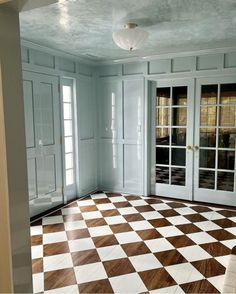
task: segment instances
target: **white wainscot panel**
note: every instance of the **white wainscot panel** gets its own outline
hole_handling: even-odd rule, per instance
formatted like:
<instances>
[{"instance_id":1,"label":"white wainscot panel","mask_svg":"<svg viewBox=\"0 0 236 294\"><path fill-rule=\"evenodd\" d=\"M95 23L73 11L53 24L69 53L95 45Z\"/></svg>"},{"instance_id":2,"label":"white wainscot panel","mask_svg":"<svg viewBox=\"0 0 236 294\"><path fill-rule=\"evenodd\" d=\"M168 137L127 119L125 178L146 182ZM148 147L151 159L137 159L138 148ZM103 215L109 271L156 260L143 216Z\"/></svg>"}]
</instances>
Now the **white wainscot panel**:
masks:
<instances>
[{"instance_id":1,"label":"white wainscot panel","mask_svg":"<svg viewBox=\"0 0 236 294\"><path fill-rule=\"evenodd\" d=\"M92 140L87 140L85 141L80 141L80 146L79 151L80 155L79 160L80 158L79 167L80 172L79 175L79 189L80 193L88 193L95 190L97 187L97 164L96 157L97 159L96 147L96 143Z\"/></svg>"},{"instance_id":2,"label":"white wainscot panel","mask_svg":"<svg viewBox=\"0 0 236 294\"><path fill-rule=\"evenodd\" d=\"M194 70L195 64L195 58L194 56L191 56L187 57L177 57L172 59L172 71L173 73L182 72L188 72L192 70Z\"/></svg>"},{"instance_id":3,"label":"white wainscot panel","mask_svg":"<svg viewBox=\"0 0 236 294\"><path fill-rule=\"evenodd\" d=\"M99 75L100 77L104 77L119 76L117 75L121 74L122 70L122 65L120 64L115 64L117 65L112 65L100 66L99 69Z\"/></svg>"},{"instance_id":4,"label":"white wainscot panel","mask_svg":"<svg viewBox=\"0 0 236 294\"><path fill-rule=\"evenodd\" d=\"M171 60L169 59L162 59L158 60L153 60L149 62L149 65L148 74L163 74L170 73L171 69Z\"/></svg>"},{"instance_id":5,"label":"white wainscot panel","mask_svg":"<svg viewBox=\"0 0 236 294\"><path fill-rule=\"evenodd\" d=\"M31 200L37 197L37 193L36 176L36 162L34 158L31 158L27 160L27 164L28 178L28 184L29 196L29 200Z\"/></svg>"},{"instance_id":6,"label":"white wainscot panel","mask_svg":"<svg viewBox=\"0 0 236 294\"><path fill-rule=\"evenodd\" d=\"M79 86L77 95L78 97L78 117L79 127L78 125L79 131L80 139L89 139L94 138L94 131L95 125L94 126L95 113L94 115L96 105L96 101L95 101L92 89L93 85L92 80L91 78L84 78L79 80Z\"/></svg>"},{"instance_id":7,"label":"white wainscot panel","mask_svg":"<svg viewBox=\"0 0 236 294\"><path fill-rule=\"evenodd\" d=\"M130 145L126 144L125 146L124 144L124 187L125 191L129 193L129 192L142 194L143 192L143 180L142 176L143 174L142 169L143 171L142 164L142 145L134 145L130 144Z\"/></svg>"},{"instance_id":8,"label":"white wainscot panel","mask_svg":"<svg viewBox=\"0 0 236 294\"><path fill-rule=\"evenodd\" d=\"M224 57L224 67L227 68L235 68L236 66L236 52L232 52L230 53L226 53Z\"/></svg>"},{"instance_id":9,"label":"white wainscot panel","mask_svg":"<svg viewBox=\"0 0 236 294\"><path fill-rule=\"evenodd\" d=\"M118 138L120 134L117 132L121 131L120 119L119 119L121 111L121 95L122 85L121 81L100 81L100 93L98 102L99 106L100 120L100 137L104 139L113 139Z\"/></svg>"},{"instance_id":10,"label":"white wainscot panel","mask_svg":"<svg viewBox=\"0 0 236 294\"><path fill-rule=\"evenodd\" d=\"M35 50L32 50L33 60L35 65L37 65L46 67L51 68L55 68L55 57L53 55L47 54L47 53Z\"/></svg>"},{"instance_id":11,"label":"white wainscot panel","mask_svg":"<svg viewBox=\"0 0 236 294\"><path fill-rule=\"evenodd\" d=\"M124 81L124 107L123 105L124 113L123 117L124 123L124 139L134 139L138 141L136 142L140 142L142 129L143 107L143 79L137 79L133 80L128 80Z\"/></svg>"},{"instance_id":12,"label":"white wainscot panel","mask_svg":"<svg viewBox=\"0 0 236 294\"><path fill-rule=\"evenodd\" d=\"M119 191L123 188L122 181L122 150L122 146L123 145L110 142L106 142L102 141L104 142L100 142L100 173L101 187L107 189L112 189L112 191Z\"/></svg>"},{"instance_id":13,"label":"white wainscot panel","mask_svg":"<svg viewBox=\"0 0 236 294\"><path fill-rule=\"evenodd\" d=\"M76 67L75 62L74 62L71 60L59 57L58 58L58 66L60 70L68 72L75 73L76 69Z\"/></svg>"},{"instance_id":14,"label":"white wainscot panel","mask_svg":"<svg viewBox=\"0 0 236 294\"><path fill-rule=\"evenodd\" d=\"M145 69L147 65L147 62L133 62L131 63L123 64L123 75L130 75L141 74L145 73Z\"/></svg>"},{"instance_id":15,"label":"white wainscot panel","mask_svg":"<svg viewBox=\"0 0 236 294\"><path fill-rule=\"evenodd\" d=\"M211 70L218 69L220 67L221 55L222 54L209 54L207 55L201 55L197 57L197 70Z\"/></svg>"}]
</instances>

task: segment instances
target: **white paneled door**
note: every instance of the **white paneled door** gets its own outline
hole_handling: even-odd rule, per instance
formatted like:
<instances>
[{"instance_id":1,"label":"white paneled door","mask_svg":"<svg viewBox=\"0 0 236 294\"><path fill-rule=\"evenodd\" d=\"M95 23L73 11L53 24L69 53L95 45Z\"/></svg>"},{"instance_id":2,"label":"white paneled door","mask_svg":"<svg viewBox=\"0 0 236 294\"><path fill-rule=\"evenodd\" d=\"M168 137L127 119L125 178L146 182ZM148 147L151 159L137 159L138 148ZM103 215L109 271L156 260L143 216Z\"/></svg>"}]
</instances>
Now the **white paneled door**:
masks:
<instances>
[{"instance_id":1,"label":"white paneled door","mask_svg":"<svg viewBox=\"0 0 236 294\"><path fill-rule=\"evenodd\" d=\"M62 169L61 146L60 140L61 136L60 125L60 107L58 87L59 82L57 77L29 72L24 72L23 76L25 115L26 138L28 173L29 199L31 217L63 203L62 182Z\"/></svg>"},{"instance_id":2,"label":"white paneled door","mask_svg":"<svg viewBox=\"0 0 236 294\"><path fill-rule=\"evenodd\" d=\"M157 81L155 97L152 107L155 119L153 132L155 143L153 141L153 161L155 161L155 191L156 195L192 200L214 203L232 205L236 205L235 157L236 137L236 82L235 78L227 77L222 78L201 78L196 80L196 87L193 80Z\"/></svg>"}]
</instances>

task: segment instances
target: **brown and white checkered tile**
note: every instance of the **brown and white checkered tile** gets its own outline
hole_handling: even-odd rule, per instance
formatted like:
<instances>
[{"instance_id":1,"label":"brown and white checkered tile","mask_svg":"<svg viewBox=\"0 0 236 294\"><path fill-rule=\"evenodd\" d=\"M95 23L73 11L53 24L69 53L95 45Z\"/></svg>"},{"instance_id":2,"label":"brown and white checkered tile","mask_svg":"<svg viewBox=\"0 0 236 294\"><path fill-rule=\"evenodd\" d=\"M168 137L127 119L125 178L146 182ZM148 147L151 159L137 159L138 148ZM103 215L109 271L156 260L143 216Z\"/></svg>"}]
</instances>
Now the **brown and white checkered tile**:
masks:
<instances>
[{"instance_id":1,"label":"brown and white checkered tile","mask_svg":"<svg viewBox=\"0 0 236 294\"><path fill-rule=\"evenodd\" d=\"M33 222L31 226L32 260L34 293L178 293L219 293L223 285L225 270L232 247L236 245L236 211L218 208L161 199L157 197L146 197L113 193L98 193L74 202L37 221Z\"/></svg>"}]
</instances>

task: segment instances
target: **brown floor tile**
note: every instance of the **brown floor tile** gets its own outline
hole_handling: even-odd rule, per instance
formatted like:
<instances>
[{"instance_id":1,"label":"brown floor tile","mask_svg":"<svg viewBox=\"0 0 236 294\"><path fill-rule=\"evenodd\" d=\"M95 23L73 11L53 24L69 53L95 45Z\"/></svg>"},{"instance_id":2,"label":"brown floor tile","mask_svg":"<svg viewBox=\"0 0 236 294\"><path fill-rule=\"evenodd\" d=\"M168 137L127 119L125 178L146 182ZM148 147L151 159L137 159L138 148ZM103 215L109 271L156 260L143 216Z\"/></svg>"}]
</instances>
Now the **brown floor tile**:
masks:
<instances>
[{"instance_id":1,"label":"brown floor tile","mask_svg":"<svg viewBox=\"0 0 236 294\"><path fill-rule=\"evenodd\" d=\"M141 272L138 273L149 291L151 290L168 287L175 285L176 285L176 282L174 280L164 268L160 268L160 269L149 270Z\"/></svg>"},{"instance_id":2,"label":"brown floor tile","mask_svg":"<svg viewBox=\"0 0 236 294\"><path fill-rule=\"evenodd\" d=\"M202 206L199 205L195 206L191 206L191 210L192 209L197 212L200 213L212 211L212 209L206 206Z\"/></svg>"},{"instance_id":3,"label":"brown floor tile","mask_svg":"<svg viewBox=\"0 0 236 294\"><path fill-rule=\"evenodd\" d=\"M83 218L82 214L78 213L78 214L67 215L63 215L63 218L64 222L68 222L73 221L83 220Z\"/></svg>"},{"instance_id":4,"label":"brown floor tile","mask_svg":"<svg viewBox=\"0 0 236 294\"><path fill-rule=\"evenodd\" d=\"M105 204L110 203L112 202L108 199L110 198L103 198L99 199L93 199L93 200L96 205L101 204Z\"/></svg>"},{"instance_id":5,"label":"brown floor tile","mask_svg":"<svg viewBox=\"0 0 236 294\"><path fill-rule=\"evenodd\" d=\"M127 223L124 223L120 224L110 225L110 227L112 231L114 234L124 232L133 231L132 227Z\"/></svg>"},{"instance_id":6,"label":"brown floor tile","mask_svg":"<svg viewBox=\"0 0 236 294\"><path fill-rule=\"evenodd\" d=\"M166 209L168 210L159 211L160 214L165 217L177 216L180 214L178 213L173 209Z\"/></svg>"},{"instance_id":7,"label":"brown floor tile","mask_svg":"<svg viewBox=\"0 0 236 294\"><path fill-rule=\"evenodd\" d=\"M104 218L99 218L95 219L90 219L85 221L87 226L89 227L93 227L107 225L106 220L105 222Z\"/></svg>"},{"instance_id":8,"label":"brown floor tile","mask_svg":"<svg viewBox=\"0 0 236 294\"><path fill-rule=\"evenodd\" d=\"M106 210L100 211L103 217L107 217L120 215L119 211L116 209L112 209L110 210Z\"/></svg>"},{"instance_id":9,"label":"brown floor tile","mask_svg":"<svg viewBox=\"0 0 236 294\"><path fill-rule=\"evenodd\" d=\"M203 231L195 225L193 224L183 224L181 225L180 225L175 226L185 234L195 233L198 232Z\"/></svg>"},{"instance_id":10,"label":"brown floor tile","mask_svg":"<svg viewBox=\"0 0 236 294\"><path fill-rule=\"evenodd\" d=\"M127 201L122 201L124 202L119 202L113 203L116 208L120 208L131 207L132 205Z\"/></svg>"},{"instance_id":11,"label":"brown floor tile","mask_svg":"<svg viewBox=\"0 0 236 294\"><path fill-rule=\"evenodd\" d=\"M135 208L138 212L142 213L143 212L155 211L155 209L149 205L144 205L142 206L136 206Z\"/></svg>"},{"instance_id":12,"label":"brown floor tile","mask_svg":"<svg viewBox=\"0 0 236 294\"><path fill-rule=\"evenodd\" d=\"M148 240L153 239L162 238L162 235L155 229L146 229L148 230L143 230L137 231L137 233L142 239L143 240Z\"/></svg>"},{"instance_id":13,"label":"brown floor tile","mask_svg":"<svg viewBox=\"0 0 236 294\"><path fill-rule=\"evenodd\" d=\"M100 262L101 261L98 254L96 249L93 249L89 250L75 252L72 252L71 254L74 266L78 266L82 265L87 264L98 262Z\"/></svg>"},{"instance_id":14,"label":"brown floor tile","mask_svg":"<svg viewBox=\"0 0 236 294\"><path fill-rule=\"evenodd\" d=\"M43 245L43 255L46 256L56 255L59 254L68 253L70 252L69 248L68 243L67 241L63 242L59 242L50 244L47 244Z\"/></svg>"},{"instance_id":15,"label":"brown floor tile","mask_svg":"<svg viewBox=\"0 0 236 294\"><path fill-rule=\"evenodd\" d=\"M127 195L125 196L124 196L128 201L139 200L143 199L139 196L131 195Z\"/></svg>"},{"instance_id":16,"label":"brown floor tile","mask_svg":"<svg viewBox=\"0 0 236 294\"><path fill-rule=\"evenodd\" d=\"M236 223L226 218L224 219L220 219L212 221L218 225L223 228L236 227Z\"/></svg>"},{"instance_id":17,"label":"brown floor tile","mask_svg":"<svg viewBox=\"0 0 236 294\"><path fill-rule=\"evenodd\" d=\"M145 219L141 214L137 213L138 214L123 215L123 216L126 220L128 222L138 221L145 220Z\"/></svg>"},{"instance_id":18,"label":"brown floor tile","mask_svg":"<svg viewBox=\"0 0 236 294\"><path fill-rule=\"evenodd\" d=\"M60 270L45 272L44 275L44 288L45 292L47 290L64 287L67 286L77 284L73 268L67 268L69 269L64 269Z\"/></svg>"},{"instance_id":19,"label":"brown floor tile","mask_svg":"<svg viewBox=\"0 0 236 294\"><path fill-rule=\"evenodd\" d=\"M42 224L42 218L41 218L37 220L36 220L32 222L31 222L30 226L41 226Z\"/></svg>"},{"instance_id":20,"label":"brown floor tile","mask_svg":"<svg viewBox=\"0 0 236 294\"><path fill-rule=\"evenodd\" d=\"M77 230L66 231L67 236L68 240L72 240L86 238L90 237L90 235L88 229L75 229Z\"/></svg>"},{"instance_id":21,"label":"brown floor tile","mask_svg":"<svg viewBox=\"0 0 236 294\"><path fill-rule=\"evenodd\" d=\"M195 261L196 262L192 262L192 264L198 271L202 273L202 275L206 278L208 278L219 275L223 275L225 272L225 267L218 262L218 261L213 258L210 258L210 259Z\"/></svg>"},{"instance_id":22,"label":"brown floor tile","mask_svg":"<svg viewBox=\"0 0 236 294\"><path fill-rule=\"evenodd\" d=\"M149 223L155 227L155 228L167 226L172 226L172 225L169 221L164 218L160 218L162 219L157 219L149 220Z\"/></svg>"},{"instance_id":23,"label":"brown floor tile","mask_svg":"<svg viewBox=\"0 0 236 294\"><path fill-rule=\"evenodd\" d=\"M32 236L31 239L31 246L42 245L42 239L43 235L34 235L36 236Z\"/></svg>"},{"instance_id":24,"label":"brown floor tile","mask_svg":"<svg viewBox=\"0 0 236 294\"><path fill-rule=\"evenodd\" d=\"M79 289L79 293L114 293L114 292L108 279L103 279L105 280L100 280L86 283L80 284L78 285Z\"/></svg>"},{"instance_id":25,"label":"brown floor tile","mask_svg":"<svg viewBox=\"0 0 236 294\"><path fill-rule=\"evenodd\" d=\"M201 280L199 281L183 284L182 283L181 287L184 291L186 293L220 293L211 283L206 280Z\"/></svg>"},{"instance_id":26,"label":"brown floor tile","mask_svg":"<svg viewBox=\"0 0 236 294\"><path fill-rule=\"evenodd\" d=\"M219 241L227 240L231 239L235 239L235 236L229 232L223 229L218 229L220 230L207 231L207 233L211 235L213 237Z\"/></svg>"},{"instance_id":27,"label":"brown floor tile","mask_svg":"<svg viewBox=\"0 0 236 294\"><path fill-rule=\"evenodd\" d=\"M61 209L59 209L49 214L48 216L55 216L62 215L62 213Z\"/></svg>"},{"instance_id":28,"label":"brown floor tile","mask_svg":"<svg viewBox=\"0 0 236 294\"><path fill-rule=\"evenodd\" d=\"M154 199L150 198L152 199L142 199L149 204L156 204L163 203L163 201L159 199Z\"/></svg>"},{"instance_id":29,"label":"brown floor tile","mask_svg":"<svg viewBox=\"0 0 236 294\"><path fill-rule=\"evenodd\" d=\"M105 269L109 278L112 277L126 274L130 273L135 272L135 270L128 258L121 258L123 259L119 259L108 261L103 262Z\"/></svg>"},{"instance_id":30,"label":"brown floor tile","mask_svg":"<svg viewBox=\"0 0 236 294\"><path fill-rule=\"evenodd\" d=\"M112 197L123 196L119 193L109 192L110 193L105 193L108 197Z\"/></svg>"},{"instance_id":31,"label":"brown floor tile","mask_svg":"<svg viewBox=\"0 0 236 294\"><path fill-rule=\"evenodd\" d=\"M96 205L92 205L88 206L81 206L80 209L81 212L86 212L97 211L98 210Z\"/></svg>"},{"instance_id":32,"label":"brown floor tile","mask_svg":"<svg viewBox=\"0 0 236 294\"><path fill-rule=\"evenodd\" d=\"M63 223L59 223L57 224L44 225L43 227L43 231L44 235L46 233L50 233L63 231L65 230L64 225Z\"/></svg>"},{"instance_id":33,"label":"brown floor tile","mask_svg":"<svg viewBox=\"0 0 236 294\"><path fill-rule=\"evenodd\" d=\"M220 210L216 212L219 213L224 216L227 217L235 217L236 215L236 210Z\"/></svg>"},{"instance_id":34,"label":"brown floor tile","mask_svg":"<svg viewBox=\"0 0 236 294\"><path fill-rule=\"evenodd\" d=\"M32 270L33 274L34 274L38 273L43 272L43 258L36 258L38 259L33 259L32 262Z\"/></svg>"},{"instance_id":35,"label":"brown floor tile","mask_svg":"<svg viewBox=\"0 0 236 294\"><path fill-rule=\"evenodd\" d=\"M115 245L119 244L115 236L113 235L107 235L105 236L94 237L92 238L94 242L94 243L97 248L101 247L112 246L110 245Z\"/></svg>"},{"instance_id":36,"label":"brown floor tile","mask_svg":"<svg viewBox=\"0 0 236 294\"><path fill-rule=\"evenodd\" d=\"M160 261L163 266L168 266L176 264L184 263L188 261L175 249L174 249L172 250L171 250L155 253L154 254L159 261Z\"/></svg>"},{"instance_id":37,"label":"brown floor tile","mask_svg":"<svg viewBox=\"0 0 236 294\"><path fill-rule=\"evenodd\" d=\"M74 201L70 203L71 204L66 205L66 208L78 207L78 205L77 201Z\"/></svg>"},{"instance_id":38,"label":"brown floor tile","mask_svg":"<svg viewBox=\"0 0 236 294\"><path fill-rule=\"evenodd\" d=\"M135 243L130 243L121 245L123 249L127 255L128 256L132 256L146 254L151 252L144 242L133 242Z\"/></svg>"},{"instance_id":39,"label":"brown floor tile","mask_svg":"<svg viewBox=\"0 0 236 294\"><path fill-rule=\"evenodd\" d=\"M193 222L198 222L207 221L207 219L201 215L197 213L195 214L187 215L183 216L190 221Z\"/></svg>"},{"instance_id":40,"label":"brown floor tile","mask_svg":"<svg viewBox=\"0 0 236 294\"><path fill-rule=\"evenodd\" d=\"M167 205L173 208L180 208L185 207L187 206L183 203L179 202L168 202Z\"/></svg>"},{"instance_id":41,"label":"brown floor tile","mask_svg":"<svg viewBox=\"0 0 236 294\"><path fill-rule=\"evenodd\" d=\"M214 243L201 244L200 246L211 255L214 257L226 255L229 255L231 252L231 250L227 247L219 242L212 242Z\"/></svg>"},{"instance_id":42,"label":"brown floor tile","mask_svg":"<svg viewBox=\"0 0 236 294\"><path fill-rule=\"evenodd\" d=\"M179 235L181 236L176 236L165 238L176 248L186 247L189 246L196 245L191 239L184 235Z\"/></svg>"}]
</instances>

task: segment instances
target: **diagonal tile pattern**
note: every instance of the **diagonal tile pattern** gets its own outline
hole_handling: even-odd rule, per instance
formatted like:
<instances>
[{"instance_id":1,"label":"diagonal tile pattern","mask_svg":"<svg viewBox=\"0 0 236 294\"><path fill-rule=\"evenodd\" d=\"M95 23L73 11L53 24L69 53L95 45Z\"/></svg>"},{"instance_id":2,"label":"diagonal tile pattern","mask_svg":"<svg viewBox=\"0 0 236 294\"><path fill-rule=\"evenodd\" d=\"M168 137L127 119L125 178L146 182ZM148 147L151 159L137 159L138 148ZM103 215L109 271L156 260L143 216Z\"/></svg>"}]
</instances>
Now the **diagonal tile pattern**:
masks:
<instances>
[{"instance_id":1,"label":"diagonal tile pattern","mask_svg":"<svg viewBox=\"0 0 236 294\"><path fill-rule=\"evenodd\" d=\"M147 197L115 193L97 193L83 199L78 200L31 224L32 259L34 293L130 293L220 293L223 287L224 275L231 249L236 243L236 211L162 199L155 196Z\"/></svg>"}]
</instances>

